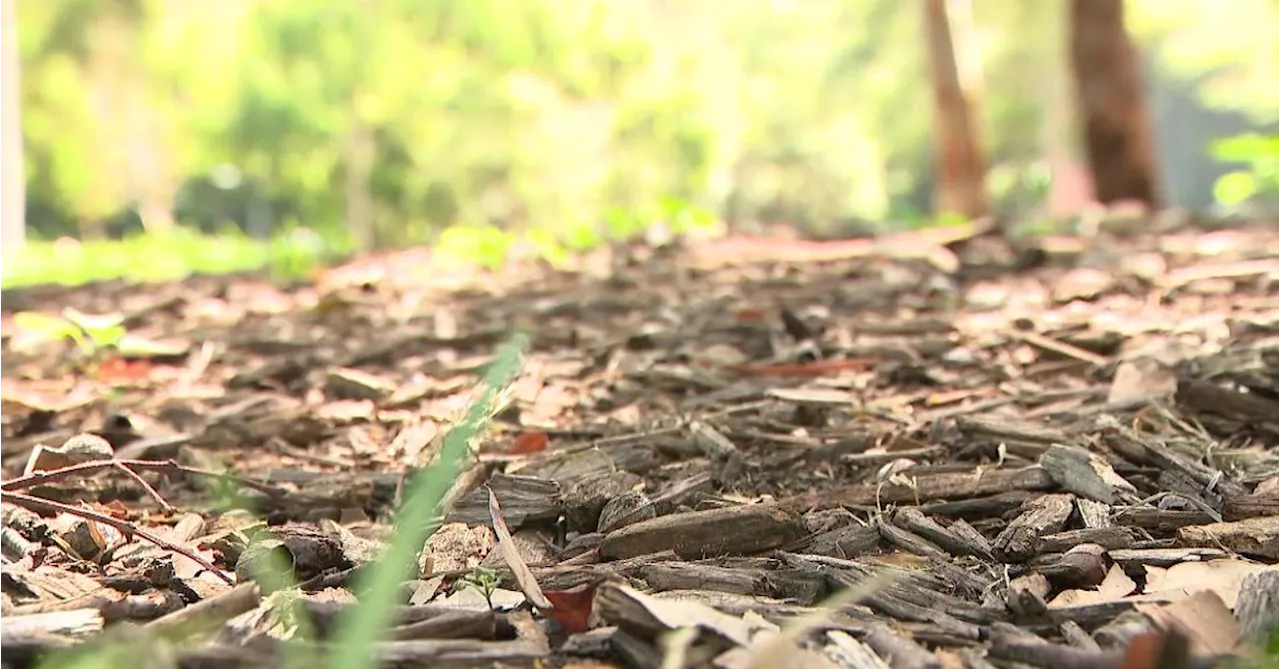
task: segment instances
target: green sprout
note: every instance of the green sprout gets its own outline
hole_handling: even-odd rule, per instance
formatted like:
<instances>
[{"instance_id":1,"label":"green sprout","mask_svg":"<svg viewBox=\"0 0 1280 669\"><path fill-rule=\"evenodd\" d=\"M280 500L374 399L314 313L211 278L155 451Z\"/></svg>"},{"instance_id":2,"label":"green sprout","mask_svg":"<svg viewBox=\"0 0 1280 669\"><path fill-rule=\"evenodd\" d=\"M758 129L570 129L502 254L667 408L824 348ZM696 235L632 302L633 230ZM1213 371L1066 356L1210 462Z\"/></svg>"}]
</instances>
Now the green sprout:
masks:
<instances>
[{"instance_id":1,"label":"green sprout","mask_svg":"<svg viewBox=\"0 0 1280 669\"><path fill-rule=\"evenodd\" d=\"M455 581L452 587L454 592L459 592L468 588L473 588L483 595L490 610L494 609L492 598L501 581L500 575L494 570L481 566L472 567L471 572Z\"/></svg>"}]
</instances>

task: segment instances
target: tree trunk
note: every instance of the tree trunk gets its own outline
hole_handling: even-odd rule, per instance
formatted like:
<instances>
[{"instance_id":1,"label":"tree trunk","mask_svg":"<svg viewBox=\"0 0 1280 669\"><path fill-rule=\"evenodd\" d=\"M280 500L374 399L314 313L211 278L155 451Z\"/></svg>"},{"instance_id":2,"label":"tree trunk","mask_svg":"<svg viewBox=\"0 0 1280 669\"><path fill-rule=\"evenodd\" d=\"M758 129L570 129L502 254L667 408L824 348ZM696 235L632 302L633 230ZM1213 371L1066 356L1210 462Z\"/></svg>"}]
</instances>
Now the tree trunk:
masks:
<instances>
[{"instance_id":1,"label":"tree trunk","mask_svg":"<svg viewBox=\"0 0 1280 669\"><path fill-rule=\"evenodd\" d=\"M1135 49L1125 28L1123 0L1069 0L1070 60L1075 86L1077 113L1083 121L1085 150L1092 173L1096 199L1104 205L1127 200L1140 202L1153 209L1160 205L1150 126Z\"/></svg>"},{"instance_id":2,"label":"tree trunk","mask_svg":"<svg viewBox=\"0 0 1280 669\"><path fill-rule=\"evenodd\" d=\"M956 213L972 218L984 216L988 211L989 202L985 188L985 166L975 111L981 88L981 67L971 35L972 13L969 0L925 0L925 23L935 110L935 143L938 172L935 193L935 209L940 213Z\"/></svg>"},{"instance_id":3,"label":"tree trunk","mask_svg":"<svg viewBox=\"0 0 1280 669\"><path fill-rule=\"evenodd\" d=\"M375 141L370 130L353 110L351 118L351 127L347 130L345 152L345 192L346 223L352 242L357 250L368 251L378 247L378 238L374 217L374 204L370 186L376 155Z\"/></svg>"},{"instance_id":4,"label":"tree trunk","mask_svg":"<svg viewBox=\"0 0 1280 669\"><path fill-rule=\"evenodd\" d=\"M23 142L20 115L20 55L17 41L16 0L2 0L0 11L0 78L0 98L3 102L0 112L2 123L0 130L0 231L0 248L7 257L21 249L25 239L25 187Z\"/></svg>"}]
</instances>

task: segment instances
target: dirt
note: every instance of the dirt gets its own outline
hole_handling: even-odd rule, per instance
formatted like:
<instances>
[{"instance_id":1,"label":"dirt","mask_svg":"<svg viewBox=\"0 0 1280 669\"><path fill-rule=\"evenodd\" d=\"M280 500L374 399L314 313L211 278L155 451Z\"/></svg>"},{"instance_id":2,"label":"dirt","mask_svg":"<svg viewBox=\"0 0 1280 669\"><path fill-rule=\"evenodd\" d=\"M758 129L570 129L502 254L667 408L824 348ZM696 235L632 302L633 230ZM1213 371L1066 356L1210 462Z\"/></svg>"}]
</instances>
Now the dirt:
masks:
<instances>
[{"instance_id":1,"label":"dirt","mask_svg":"<svg viewBox=\"0 0 1280 669\"><path fill-rule=\"evenodd\" d=\"M437 463L446 433L461 420L493 355L518 331L529 337L522 367L447 493L448 509L405 585L390 637L377 648L384 666L763 667L1187 667L1248 648L1276 624L1279 247L1275 222L1210 226L1150 221L1143 231L1009 240L987 229L963 228L839 242L741 239L608 247L562 269L531 261L473 276L445 270L420 250L376 257L287 285L260 277L197 277L174 284L28 288L3 293L3 598L5 666L34 666L37 656L95 639L128 639L176 666L277 666L286 632L262 613L281 603L256 585L250 557L280 550L290 559L322 648L364 567L380 554L411 475ZM31 329L29 313L112 316L126 336L87 347ZM464 583L489 569L500 582L488 599Z\"/></svg>"}]
</instances>

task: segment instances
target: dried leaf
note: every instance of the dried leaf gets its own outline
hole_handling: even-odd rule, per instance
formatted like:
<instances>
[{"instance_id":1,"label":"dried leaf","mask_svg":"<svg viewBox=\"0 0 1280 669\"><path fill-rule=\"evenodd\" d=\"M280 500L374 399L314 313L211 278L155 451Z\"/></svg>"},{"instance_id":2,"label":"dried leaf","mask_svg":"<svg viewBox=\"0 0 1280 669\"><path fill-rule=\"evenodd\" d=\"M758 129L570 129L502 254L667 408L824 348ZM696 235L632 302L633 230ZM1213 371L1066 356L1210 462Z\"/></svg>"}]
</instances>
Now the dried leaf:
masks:
<instances>
[{"instance_id":1,"label":"dried leaf","mask_svg":"<svg viewBox=\"0 0 1280 669\"><path fill-rule=\"evenodd\" d=\"M505 562L512 571L517 582L528 601L538 608L543 610L552 609L553 605L548 601L528 566L520 555L504 519L499 502L492 488L488 488L489 498L489 510L494 530Z\"/></svg>"},{"instance_id":2,"label":"dried leaf","mask_svg":"<svg viewBox=\"0 0 1280 669\"><path fill-rule=\"evenodd\" d=\"M512 445L507 452L514 455L537 453L546 450L549 446L549 437L545 432L535 431L523 433L516 437Z\"/></svg>"},{"instance_id":3,"label":"dried leaf","mask_svg":"<svg viewBox=\"0 0 1280 669\"><path fill-rule=\"evenodd\" d=\"M1134 592L1137 588L1136 583L1126 575L1122 567L1117 564L1113 564L1102 582L1096 590L1073 589L1064 591L1048 603L1049 608L1087 605L1108 602L1123 598Z\"/></svg>"},{"instance_id":4,"label":"dried leaf","mask_svg":"<svg viewBox=\"0 0 1280 669\"><path fill-rule=\"evenodd\" d=\"M1148 566L1145 593L1163 593L1173 595L1180 591L1189 594L1207 589L1217 594L1228 607L1234 609L1241 584L1248 575L1260 571L1273 570L1277 567L1237 558L1228 558L1197 562L1182 562L1166 569Z\"/></svg>"},{"instance_id":5,"label":"dried leaf","mask_svg":"<svg viewBox=\"0 0 1280 669\"><path fill-rule=\"evenodd\" d=\"M556 621L570 634L584 632L589 629L589 619L591 615L595 594L600 582L596 582L567 591L547 591L543 593L554 608L542 612Z\"/></svg>"}]
</instances>

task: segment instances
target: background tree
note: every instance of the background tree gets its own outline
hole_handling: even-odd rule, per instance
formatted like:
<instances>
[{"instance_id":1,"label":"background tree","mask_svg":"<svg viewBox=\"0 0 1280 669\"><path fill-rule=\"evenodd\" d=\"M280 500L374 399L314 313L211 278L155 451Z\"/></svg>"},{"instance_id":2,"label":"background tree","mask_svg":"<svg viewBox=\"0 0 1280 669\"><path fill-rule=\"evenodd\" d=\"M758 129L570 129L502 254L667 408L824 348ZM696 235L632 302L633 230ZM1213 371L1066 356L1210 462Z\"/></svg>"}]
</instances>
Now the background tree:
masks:
<instances>
[{"instance_id":1,"label":"background tree","mask_svg":"<svg viewBox=\"0 0 1280 669\"><path fill-rule=\"evenodd\" d=\"M1069 22L1071 69L1076 86L1076 99L1084 130L1084 143L1090 166L1097 200L1105 204L1128 200L1140 202L1153 209L1161 205L1148 111L1136 52L1125 26L1125 8L1123 0L1069 0Z\"/></svg>"},{"instance_id":2,"label":"background tree","mask_svg":"<svg viewBox=\"0 0 1280 669\"><path fill-rule=\"evenodd\" d=\"M935 203L936 211L960 214L973 219L987 214L986 169L976 115L981 85L981 62L973 40L972 9L968 0L925 0L923 4L934 106L934 139L938 165Z\"/></svg>"}]
</instances>

